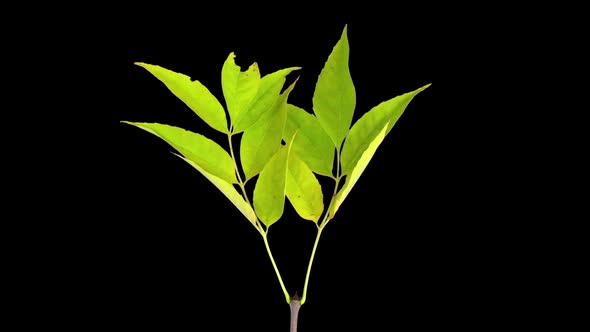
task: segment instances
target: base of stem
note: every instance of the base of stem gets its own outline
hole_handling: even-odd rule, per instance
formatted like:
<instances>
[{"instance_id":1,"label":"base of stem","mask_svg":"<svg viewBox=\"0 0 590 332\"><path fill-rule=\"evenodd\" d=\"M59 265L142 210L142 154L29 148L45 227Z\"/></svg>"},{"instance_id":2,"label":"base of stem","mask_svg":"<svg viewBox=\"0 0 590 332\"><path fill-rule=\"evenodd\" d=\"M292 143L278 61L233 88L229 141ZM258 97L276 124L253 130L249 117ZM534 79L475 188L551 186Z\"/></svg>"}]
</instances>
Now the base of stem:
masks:
<instances>
[{"instance_id":1,"label":"base of stem","mask_svg":"<svg viewBox=\"0 0 590 332\"><path fill-rule=\"evenodd\" d=\"M301 305L300 299L297 293L296 293L291 297L291 301L289 305L290 307L290 316L291 320L290 327L290 332L297 332L297 329L298 315Z\"/></svg>"}]
</instances>

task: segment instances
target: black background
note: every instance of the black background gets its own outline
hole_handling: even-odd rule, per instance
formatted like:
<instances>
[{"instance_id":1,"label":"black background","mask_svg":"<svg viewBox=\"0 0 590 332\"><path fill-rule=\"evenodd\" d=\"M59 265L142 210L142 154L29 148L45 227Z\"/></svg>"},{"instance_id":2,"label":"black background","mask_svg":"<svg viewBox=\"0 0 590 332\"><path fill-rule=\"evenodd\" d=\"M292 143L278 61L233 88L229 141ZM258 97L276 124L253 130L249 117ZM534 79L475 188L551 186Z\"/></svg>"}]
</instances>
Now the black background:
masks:
<instances>
[{"instance_id":1,"label":"black background","mask_svg":"<svg viewBox=\"0 0 590 332\"><path fill-rule=\"evenodd\" d=\"M299 80L288 101L312 112L312 97L318 75L346 23L350 45L350 69L358 97L354 121L378 103L432 82L432 86L417 96L409 105L322 236L311 276L307 302L300 311L299 331L422 329L442 326L469 330L502 325L523 313L528 281L520 274L527 251L514 252L517 227L505 221L504 207L515 204L510 196L496 197L492 190L498 175L481 170L504 167L491 157L489 142L477 141L488 128L476 102L458 93L458 87L468 85L457 65L479 51L480 43L466 38L466 22L443 17L436 8L395 4L381 7L361 6L329 10L292 3L267 7L260 5L244 8L228 4L199 9L195 4L175 7L139 6L133 9L112 8L90 21L92 42L77 54L93 56L92 87L81 97L92 101L95 135L87 142L97 149L90 155L82 155L85 164L76 164L81 189L71 211L80 222L62 224L64 233L73 234L64 244L61 262L73 273L57 274L68 291L71 314L82 329L96 326L162 330L237 330L275 331L288 329L289 310L259 235L234 206L206 179L169 152L173 151L164 141L119 121L157 122L180 126L208 136L225 146L225 137L211 129L148 72L132 63L138 61L156 64L198 79L222 102L220 70L228 54L234 51L242 68L257 61L263 75L292 65L304 68L289 77L288 84L298 76ZM299 218L287 201L282 219L270 229L269 242L289 293L301 292L315 234L315 226ZM485 73L481 63L471 61L467 72Z\"/></svg>"}]
</instances>

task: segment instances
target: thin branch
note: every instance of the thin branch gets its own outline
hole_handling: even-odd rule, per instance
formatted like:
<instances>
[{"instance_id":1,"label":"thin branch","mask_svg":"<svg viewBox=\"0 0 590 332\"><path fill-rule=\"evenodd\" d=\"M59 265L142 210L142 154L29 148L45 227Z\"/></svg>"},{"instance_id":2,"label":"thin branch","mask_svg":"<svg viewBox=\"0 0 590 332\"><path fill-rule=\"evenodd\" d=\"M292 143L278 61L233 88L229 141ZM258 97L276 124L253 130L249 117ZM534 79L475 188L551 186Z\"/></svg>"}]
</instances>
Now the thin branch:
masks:
<instances>
[{"instance_id":1,"label":"thin branch","mask_svg":"<svg viewBox=\"0 0 590 332\"><path fill-rule=\"evenodd\" d=\"M267 237L267 233L263 233L262 236L269 256L272 264L277 276L281 287L285 296L287 303L290 304L291 300L291 299L287 291L282 279L279 271L272 254L269 245Z\"/></svg>"}]
</instances>

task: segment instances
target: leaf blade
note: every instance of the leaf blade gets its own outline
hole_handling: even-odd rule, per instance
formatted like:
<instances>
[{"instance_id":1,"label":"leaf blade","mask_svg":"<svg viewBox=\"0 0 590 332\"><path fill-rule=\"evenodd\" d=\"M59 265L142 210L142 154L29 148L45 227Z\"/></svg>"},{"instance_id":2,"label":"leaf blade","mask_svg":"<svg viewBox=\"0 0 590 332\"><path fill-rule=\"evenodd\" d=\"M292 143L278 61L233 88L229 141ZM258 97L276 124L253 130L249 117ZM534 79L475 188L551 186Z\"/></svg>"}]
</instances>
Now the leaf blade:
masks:
<instances>
[{"instance_id":1,"label":"leaf blade","mask_svg":"<svg viewBox=\"0 0 590 332\"><path fill-rule=\"evenodd\" d=\"M334 201L330 207L328 220L332 219L344 200L348 195L354 186L372 158L380 144L381 144L386 135L386 133L389 123L386 123L378 134L373 140L365 151L352 171L347 177L344 185L336 195Z\"/></svg>"},{"instance_id":2,"label":"leaf blade","mask_svg":"<svg viewBox=\"0 0 590 332\"><path fill-rule=\"evenodd\" d=\"M374 138L379 134L385 123L389 123L386 133L387 135L401 116L412 99L419 93L431 85L427 84L413 91L397 96L379 104L366 113L354 124L349 133L343 146L341 157L342 175L349 174Z\"/></svg>"},{"instance_id":3,"label":"leaf blade","mask_svg":"<svg viewBox=\"0 0 590 332\"><path fill-rule=\"evenodd\" d=\"M222 105L214 95L202 84L197 80L192 81L190 77L186 75L169 70L160 66L139 62L134 63L145 69L162 82L173 94L187 105L198 116L211 127L223 133L228 133L228 127L226 115Z\"/></svg>"},{"instance_id":4,"label":"leaf blade","mask_svg":"<svg viewBox=\"0 0 590 332\"><path fill-rule=\"evenodd\" d=\"M220 146L215 142L204 136L178 127L156 123L145 123L124 121L122 122L142 129L164 140L185 157L201 167L205 171L226 181L232 183L237 183L233 161L230 155Z\"/></svg>"},{"instance_id":5,"label":"leaf blade","mask_svg":"<svg viewBox=\"0 0 590 332\"><path fill-rule=\"evenodd\" d=\"M289 157L286 187L286 193L287 197L297 212L303 219L310 220L317 223L324 209L322 188L318 180L315 176L312 171L303 160L298 157L294 150L292 150Z\"/></svg>"},{"instance_id":6,"label":"leaf blade","mask_svg":"<svg viewBox=\"0 0 590 332\"><path fill-rule=\"evenodd\" d=\"M313 97L313 109L320 123L326 132L330 137L335 147L339 149L350 128L356 103L356 94L348 66L349 60L349 47L347 35L347 27L345 26L340 39L334 47L319 76L316 85Z\"/></svg>"},{"instance_id":7,"label":"leaf blade","mask_svg":"<svg viewBox=\"0 0 590 332\"><path fill-rule=\"evenodd\" d=\"M293 71L301 69L300 67L289 67L266 75L260 79L260 83L258 91L247 110L241 113L233 124L233 133L239 133L247 129L255 123L263 114L269 110L280 96L281 90L286 80L286 76Z\"/></svg>"},{"instance_id":8,"label":"leaf blade","mask_svg":"<svg viewBox=\"0 0 590 332\"><path fill-rule=\"evenodd\" d=\"M232 124L237 120L250 104L251 100L256 96L260 83L260 74L258 66L256 62L251 65L244 71L235 63L235 53L232 51L222 66L222 89Z\"/></svg>"},{"instance_id":9,"label":"leaf blade","mask_svg":"<svg viewBox=\"0 0 590 332\"><path fill-rule=\"evenodd\" d=\"M282 146L273 156L261 172L255 186L253 198L255 211L259 219L268 227L275 223L282 215L284 211L284 206L286 191L287 170L289 154L292 144L292 140L287 146Z\"/></svg>"},{"instance_id":10,"label":"leaf blade","mask_svg":"<svg viewBox=\"0 0 590 332\"><path fill-rule=\"evenodd\" d=\"M296 82L295 80L280 96L276 102L272 110L259 119L256 123L243 133L240 146L240 156L242 167L247 181L262 171L263 168L281 146L281 141L287 115L287 110L286 106L288 97Z\"/></svg>"},{"instance_id":11,"label":"leaf blade","mask_svg":"<svg viewBox=\"0 0 590 332\"><path fill-rule=\"evenodd\" d=\"M232 184L218 177L207 172L200 167L195 163L179 154L175 154L196 169L219 189L238 209L256 228L256 224L257 218L255 213L251 205L247 203L241 194L234 188Z\"/></svg>"},{"instance_id":12,"label":"leaf blade","mask_svg":"<svg viewBox=\"0 0 590 332\"><path fill-rule=\"evenodd\" d=\"M317 118L303 109L291 104L287 104L287 118L283 135L284 141L289 141L296 131L298 136L294 140L292 149L309 167L313 171L324 176L333 177L332 170L333 172L334 155L335 149L331 140L320 124Z\"/></svg>"}]
</instances>

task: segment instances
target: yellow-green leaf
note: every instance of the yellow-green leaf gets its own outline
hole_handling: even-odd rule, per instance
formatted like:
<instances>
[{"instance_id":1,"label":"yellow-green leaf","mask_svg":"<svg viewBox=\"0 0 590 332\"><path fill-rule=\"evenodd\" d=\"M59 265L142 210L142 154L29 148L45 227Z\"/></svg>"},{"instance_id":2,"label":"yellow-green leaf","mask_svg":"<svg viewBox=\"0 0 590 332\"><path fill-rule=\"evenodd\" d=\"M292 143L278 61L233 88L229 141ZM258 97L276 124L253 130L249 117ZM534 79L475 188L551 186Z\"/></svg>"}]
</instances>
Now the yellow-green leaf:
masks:
<instances>
[{"instance_id":1,"label":"yellow-green leaf","mask_svg":"<svg viewBox=\"0 0 590 332\"><path fill-rule=\"evenodd\" d=\"M287 145L281 147L264 167L257 180L253 196L254 209L259 219L268 227L277 221L283 215L286 190L287 169L289 154L292 143L292 141Z\"/></svg>"},{"instance_id":2,"label":"yellow-green leaf","mask_svg":"<svg viewBox=\"0 0 590 332\"><path fill-rule=\"evenodd\" d=\"M318 180L312 171L303 160L302 161L294 150L294 143L289 157L286 190L287 197L299 215L304 219L313 221L317 223L324 209L322 188ZM299 137L300 133L296 135Z\"/></svg>"},{"instance_id":3,"label":"yellow-green leaf","mask_svg":"<svg viewBox=\"0 0 590 332\"><path fill-rule=\"evenodd\" d=\"M292 67L290 68L282 69L267 75L261 78L258 91L247 110L241 113L237 119L233 122L233 133L238 133L243 131L251 126L266 112L270 110L279 97L282 88L286 80L286 76L293 71L301 68L299 67Z\"/></svg>"},{"instance_id":4,"label":"yellow-green leaf","mask_svg":"<svg viewBox=\"0 0 590 332\"><path fill-rule=\"evenodd\" d=\"M385 123L378 135L372 140L351 172L347 175L345 184L337 194L329 211L330 214L328 220L332 218L335 214L342 203L358 180L376 151L378 147L382 142L386 134L389 123Z\"/></svg>"},{"instance_id":5,"label":"yellow-green leaf","mask_svg":"<svg viewBox=\"0 0 590 332\"><path fill-rule=\"evenodd\" d=\"M340 39L335 46L319 76L315 89L313 100L313 110L322 126L331 139L335 147L339 149L350 128L356 103L356 97L355 90L348 66L349 60L349 46L346 25Z\"/></svg>"},{"instance_id":6,"label":"yellow-green leaf","mask_svg":"<svg viewBox=\"0 0 590 332\"><path fill-rule=\"evenodd\" d=\"M122 121L125 123L135 126L163 139L186 158L193 162L205 171L230 183L237 183L233 161L230 155L220 146L215 142L204 136L178 127L156 123L145 123Z\"/></svg>"},{"instance_id":7,"label":"yellow-green leaf","mask_svg":"<svg viewBox=\"0 0 590 332\"><path fill-rule=\"evenodd\" d=\"M136 65L141 66L157 78L177 97L181 100L203 120L213 128L224 133L228 133L228 126L225 112L223 107L215 96L202 84L198 80L192 81L189 76L169 70L159 66L140 62L137 62Z\"/></svg>"},{"instance_id":8,"label":"yellow-green leaf","mask_svg":"<svg viewBox=\"0 0 590 332\"><path fill-rule=\"evenodd\" d=\"M241 139L240 150L240 157L243 170L247 181L259 173L264 168L266 164L281 146L282 135L286 120L287 114L287 110L286 106L289 93L293 90L296 80L280 96L270 111L265 113L258 121L244 132Z\"/></svg>"},{"instance_id":9,"label":"yellow-green leaf","mask_svg":"<svg viewBox=\"0 0 590 332\"><path fill-rule=\"evenodd\" d=\"M364 115L354 124L349 133L344 144L341 156L342 175L349 174L352 170L364 152L378 134L379 134L385 123L389 123L386 134L388 134L402 114L412 99L419 93L431 85L427 84L415 90L395 97L376 106Z\"/></svg>"},{"instance_id":10,"label":"yellow-green leaf","mask_svg":"<svg viewBox=\"0 0 590 332\"><path fill-rule=\"evenodd\" d=\"M253 209L249 203L247 203L241 194L239 194L232 184L218 177L207 172L192 161L180 155L177 155L188 163L196 169L209 180L229 199L250 222L256 227L256 222L257 218L255 213Z\"/></svg>"},{"instance_id":11,"label":"yellow-green leaf","mask_svg":"<svg viewBox=\"0 0 590 332\"><path fill-rule=\"evenodd\" d=\"M330 138L326 133L315 116L296 106L289 104L287 106L287 119L283 136L284 140L288 142L296 131L298 133L293 143L293 150L309 167L313 171L319 174L332 177L332 172L334 161L334 154L335 148Z\"/></svg>"},{"instance_id":12,"label":"yellow-green leaf","mask_svg":"<svg viewBox=\"0 0 590 332\"><path fill-rule=\"evenodd\" d=\"M223 93L225 98L226 104L232 124L236 122L240 117L242 112L246 111L258 91L260 80L260 73L257 63L253 63L247 70L242 72L240 67L235 62L235 55L232 51L226 60L222 68L222 75L221 80Z\"/></svg>"}]
</instances>

